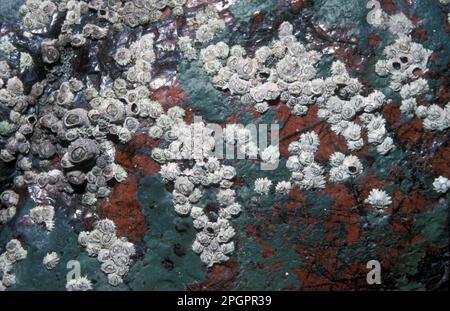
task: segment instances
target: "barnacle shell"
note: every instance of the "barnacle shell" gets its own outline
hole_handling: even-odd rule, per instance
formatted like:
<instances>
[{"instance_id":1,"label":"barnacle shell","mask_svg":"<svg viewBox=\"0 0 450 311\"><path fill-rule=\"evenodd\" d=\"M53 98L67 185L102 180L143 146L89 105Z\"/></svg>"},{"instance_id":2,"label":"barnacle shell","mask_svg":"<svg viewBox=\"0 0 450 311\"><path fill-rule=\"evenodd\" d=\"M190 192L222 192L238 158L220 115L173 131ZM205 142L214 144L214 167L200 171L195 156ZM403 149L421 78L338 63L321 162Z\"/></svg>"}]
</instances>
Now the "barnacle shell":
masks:
<instances>
[{"instance_id":1,"label":"barnacle shell","mask_svg":"<svg viewBox=\"0 0 450 311\"><path fill-rule=\"evenodd\" d=\"M53 40L44 40L41 45L41 52L43 57L43 61L46 63L51 64L55 63L59 60L60 56L60 53L58 49L55 45L55 41Z\"/></svg>"},{"instance_id":2,"label":"barnacle shell","mask_svg":"<svg viewBox=\"0 0 450 311\"><path fill-rule=\"evenodd\" d=\"M99 152L97 144L93 140L81 138L71 143L68 149L68 158L72 164L79 164L93 159L97 156Z\"/></svg>"}]
</instances>

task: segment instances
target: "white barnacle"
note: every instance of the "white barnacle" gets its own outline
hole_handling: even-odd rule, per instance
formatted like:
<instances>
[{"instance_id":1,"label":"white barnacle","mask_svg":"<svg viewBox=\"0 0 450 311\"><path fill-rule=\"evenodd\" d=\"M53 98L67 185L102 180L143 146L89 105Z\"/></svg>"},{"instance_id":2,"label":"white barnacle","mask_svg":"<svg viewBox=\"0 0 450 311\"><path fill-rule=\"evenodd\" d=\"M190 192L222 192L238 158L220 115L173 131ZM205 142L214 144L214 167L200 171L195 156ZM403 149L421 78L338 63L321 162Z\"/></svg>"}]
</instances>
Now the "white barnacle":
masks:
<instances>
[{"instance_id":1,"label":"white barnacle","mask_svg":"<svg viewBox=\"0 0 450 311\"><path fill-rule=\"evenodd\" d=\"M443 176L440 176L434 179L433 186L434 190L439 193L446 193L450 187L450 180L447 178Z\"/></svg>"},{"instance_id":2,"label":"white barnacle","mask_svg":"<svg viewBox=\"0 0 450 311\"><path fill-rule=\"evenodd\" d=\"M357 157L353 155L348 155L350 156L346 156L342 164L342 165L351 176L355 176L361 174L363 170L363 166L361 162Z\"/></svg>"},{"instance_id":3,"label":"white barnacle","mask_svg":"<svg viewBox=\"0 0 450 311\"><path fill-rule=\"evenodd\" d=\"M409 118L413 117L417 107L417 103L415 98L410 98L402 100L400 108L401 113L405 116Z\"/></svg>"},{"instance_id":4,"label":"white barnacle","mask_svg":"<svg viewBox=\"0 0 450 311\"><path fill-rule=\"evenodd\" d=\"M44 267L48 270L51 270L56 267L60 260L59 256L56 252L52 252L46 254L43 259L43 263Z\"/></svg>"},{"instance_id":5,"label":"white barnacle","mask_svg":"<svg viewBox=\"0 0 450 311\"><path fill-rule=\"evenodd\" d=\"M167 182L176 180L177 178L181 173L181 172L177 163L171 162L161 166L160 172L159 172L164 182Z\"/></svg>"},{"instance_id":6,"label":"white barnacle","mask_svg":"<svg viewBox=\"0 0 450 311\"><path fill-rule=\"evenodd\" d=\"M313 131L309 131L311 132L304 133L301 135L299 140L301 147L300 147L302 150L315 152L317 151L320 144L320 140L318 135Z\"/></svg>"},{"instance_id":7,"label":"white barnacle","mask_svg":"<svg viewBox=\"0 0 450 311\"><path fill-rule=\"evenodd\" d=\"M118 48L114 56L114 59L119 65L124 66L128 65L130 63L132 54L130 50L126 48Z\"/></svg>"},{"instance_id":8,"label":"white barnacle","mask_svg":"<svg viewBox=\"0 0 450 311\"><path fill-rule=\"evenodd\" d=\"M270 164L274 164L278 162L280 156L279 147L274 145L270 145L261 152L261 158L263 162Z\"/></svg>"},{"instance_id":9,"label":"white barnacle","mask_svg":"<svg viewBox=\"0 0 450 311\"><path fill-rule=\"evenodd\" d=\"M92 289L92 283L86 276L82 276L84 277L81 277L69 280L66 284L66 290L69 291L87 291Z\"/></svg>"},{"instance_id":10,"label":"white barnacle","mask_svg":"<svg viewBox=\"0 0 450 311\"><path fill-rule=\"evenodd\" d=\"M342 166L333 167L330 169L329 178L330 182L339 183L343 182L349 179L350 175L348 171L345 167L341 165Z\"/></svg>"},{"instance_id":11,"label":"white barnacle","mask_svg":"<svg viewBox=\"0 0 450 311\"><path fill-rule=\"evenodd\" d=\"M390 137L386 137L383 141L382 143L377 146L377 152L381 154L381 155L385 155L391 150L395 148L395 146L392 138Z\"/></svg>"},{"instance_id":12,"label":"white barnacle","mask_svg":"<svg viewBox=\"0 0 450 311\"><path fill-rule=\"evenodd\" d=\"M217 194L217 200L220 205L224 205L225 206L233 204L235 201L235 197L236 193L235 190L229 189L220 189Z\"/></svg>"},{"instance_id":13,"label":"white barnacle","mask_svg":"<svg viewBox=\"0 0 450 311\"><path fill-rule=\"evenodd\" d=\"M287 194L290 192L291 188L292 187L291 182L287 181L279 181L275 187L275 189L276 193L283 194Z\"/></svg>"},{"instance_id":14,"label":"white barnacle","mask_svg":"<svg viewBox=\"0 0 450 311\"><path fill-rule=\"evenodd\" d=\"M345 160L345 156L343 153L339 152L334 152L330 157L329 161L331 166L333 167L337 167L343 164L344 160Z\"/></svg>"},{"instance_id":15,"label":"white barnacle","mask_svg":"<svg viewBox=\"0 0 450 311\"><path fill-rule=\"evenodd\" d=\"M254 187L254 191L259 194L266 195L268 194L270 190L273 182L266 177L263 178L257 178L255 181Z\"/></svg>"},{"instance_id":16,"label":"white barnacle","mask_svg":"<svg viewBox=\"0 0 450 311\"><path fill-rule=\"evenodd\" d=\"M383 190L378 189L374 188L375 189L372 189L368 197L366 198L365 203L367 203L378 209L383 209L389 206L392 202L391 197Z\"/></svg>"},{"instance_id":17,"label":"white barnacle","mask_svg":"<svg viewBox=\"0 0 450 311\"><path fill-rule=\"evenodd\" d=\"M54 211L54 207L50 205L40 205L36 207L35 207L30 210L30 217L34 223L39 224L45 224L47 230L51 231L53 228L54 224L53 220L55 212Z\"/></svg>"}]
</instances>

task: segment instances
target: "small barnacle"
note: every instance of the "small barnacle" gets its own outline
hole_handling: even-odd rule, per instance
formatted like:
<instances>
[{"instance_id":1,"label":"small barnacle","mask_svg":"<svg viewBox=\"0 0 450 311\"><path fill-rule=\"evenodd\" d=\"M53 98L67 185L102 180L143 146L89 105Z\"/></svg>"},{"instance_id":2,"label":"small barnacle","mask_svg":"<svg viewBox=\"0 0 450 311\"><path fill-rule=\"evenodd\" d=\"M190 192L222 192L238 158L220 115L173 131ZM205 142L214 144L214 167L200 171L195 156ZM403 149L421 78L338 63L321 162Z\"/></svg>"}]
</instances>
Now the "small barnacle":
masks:
<instances>
[{"instance_id":1,"label":"small barnacle","mask_svg":"<svg viewBox=\"0 0 450 311\"><path fill-rule=\"evenodd\" d=\"M270 164L274 164L278 162L280 155L280 154L278 146L272 145L270 145L270 146L261 151L261 160L266 163Z\"/></svg>"},{"instance_id":2,"label":"small barnacle","mask_svg":"<svg viewBox=\"0 0 450 311\"><path fill-rule=\"evenodd\" d=\"M71 171L66 174L67 181L73 185L80 185L84 184L85 180L86 180L86 176L83 172L74 170L76 171Z\"/></svg>"},{"instance_id":3,"label":"small barnacle","mask_svg":"<svg viewBox=\"0 0 450 311\"><path fill-rule=\"evenodd\" d=\"M81 34L76 34L71 36L71 45L74 47L80 47L86 44L86 38Z\"/></svg>"},{"instance_id":4,"label":"small barnacle","mask_svg":"<svg viewBox=\"0 0 450 311\"><path fill-rule=\"evenodd\" d=\"M0 61L0 79L9 79L11 75L11 69L9 65L6 61Z\"/></svg>"},{"instance_id":5,"label":"small barnacle","mask_svg":"<svg viewBox=\"0 0 450 311\"><path fill-rule=\"evenodd\" d=\"M391 150L395 148L395 146L391 137L386 137L383 141L382 143L377 146L377 152L381 154L381 155L385 155Z\"/></svg>"},{"instance_id":6,"label":"small barnacle","mask_svg":"<svg viewBox=\"0 0 450 311\"><path fill-rule=\"evenodd\" d=\"M396 34L402 34L406 35L410 33L413 28L413 26L412 22L408 19L404 13L400 13L393 15L389 16L389 21L388 19L387 25L389 29L390 32Z\"/></svg>"},{"instance_id":7,"label":"small barnacle","mask_svg":"<svg viewBox=\"0 0 450 311\"><path fill-rule=\"evenodd\" d=\"M8 208L17 206L19 201L19 195L15 192L11 190L6 190L0 194L0 203Z\"/></svg>"},{"instance_id":8,"label":"small barnacle","mask_svg":"<svg viewBox=\"0 0 450 311\"><path fill-rule=\"evenodd\" d=\"M43 263L44 267L48 270L51 270L56 267L57 264L59 263L60 259L57 253L56 252L52 252L46 254L43 259Z\"/></svg>"},{"instance_id":9,"label":"small barnacle","mask_svg":"<svg viewBox=\"0 0 450 311\"><path fill-rule=\"evenodd\" d=\"M77 108L77 109L68 110L65 114L63 118L63 123L66 128L79 127L90 124L89 123L87 111L81 108Z\"/></svg>"},{"instance_id":10,"label":"small barnacle","mask_svg":"<svg viewBox=\"0 0 450 311\"><path fill-rule=\"evenodd\" d=\"M131 53L129 49L125 48L118 48L114 56L114 59L119 65L124 66L128 65L130 63L131 59Z\"/></svg>"},{"instance_id":11,"label":"small barnacle","mask_svg":"<svg viewBox=\"0 0 450 311\"><path fill-rule=\"evenodd\" d=\"M60 56L60 53L57 47L56 48L55 40L44 40L41 44L41 52L43 57L43 61L46 63L51 64L55 63L59 60Z\"/></svg>"},{"instance_id":12,"label":"small barnacle","mask_svg":"<svg viewBox=\"0 0 450 311\"><path fill-rule=\"evenodd\" d=\"M175 190L176 190L180 193L187 196L194 190L194 184L186 177L181 176L176 178L174 185Z\"/></svg>"},{"instance_id":13,"label":"small barnacle","mask_svg":"<svg viewBox=\"0 0 450 311\"><path fill-rule=\"evenodd\" d=\"M367 203L378 209L383 209L390 205L392 202L391 198L384 190L376 189L372 189L369 195L365 201L365 203Z\"/></svg>"},{"instance_id":14,"label":"small barnacle","mask_svg":"<svg viewBox=\"0 0 450 311\"><path fill-rule=\"evenodd\" d=\"M151 127L150 128L148 131L148 135L153 139L159 139L163 136L164 132L164 130L160 127L156 125Z\"/></svg>"},{"instance_id":15,"label":"small barnacle","mask_svg":"<svg viewBox=\"0 0 450 311\"><path fill-rule=\"evenodd\" d=\"M268 194L272 185L272 181L265 177L263 178L257 178L255 181L254 187L254 191L259 194L266 195Z\"/></svg>"},{"instance_id":16,"label":"small barnacle","mask_svg":"<svg viewBox=\"0 0 450 311\"><path fill-rule=\"evenodd\" d=\"M23 94L24 90L23 84L21 80L17 77L13 77L13 78L8 79L6 88L8 92L9 92L13 95L18 95L18 96Z\"/></svg>"},{"instance_id":17,"label":"small barnacle","mask_svg":"<svg viewBox=\"0 0 450 311\"><path fill-rule=\"evenodd\" d=\"M131 132L134 133L138 129L140 124L138 120L136 118L132 117L127 117L124 122L122 126Z\"/></svg>"},{"instance_id":18,"label":"small barnacle","mask_svg":"<svg viewBox=\"0 0 450 311\"><path fill-rule=\"evenodd\" d=\"M264 102L257 103L254 107L257 112L261 114L265 113L269 108L269 107L268 103L264 101Z\"/></svg>"},{"instance_id":19,"label":"small barnacle","mask_svg":"<svg viewBox=\"0 0 450 311\"><path fill-rule=\"evenodd\" d=\"M434 190L439 193L446 193L450 187L450 181L448 178L441 176L438 177L434 179L433 186Z\"/></svg>"},{"instance_id":20,"label":"small barnacle","mask_svg":"<svg viewBox=\"0 0 450 311\"><path fill-rule=\"evenodd\" d=\"M300 116L306 115L308 111L308 107L304 105L296 104L292 107L292 109L291 113L295 115Z\"/></svg>"},{"instance_id":21,"label":"small barnacle","mask_svg":"<svg viewBox=\"0 0 450 311\"><path fill-rule=\"evenodd\" d=\"M292 187L290 182L288 181L279 181L275 187L275 192L281 194L287 194L290 192L291 188Z\"/></svg>"},{"instance_id":22,"label":"small barnacle","mask_svg":"<svg viewBox=\"0 0 450 311\"><path fill-rule=\"evenodd\" d=\"M345 167L341 166L336 166L338 167L332 167L330 171L330 174L329 178L330 182L333 182L338 183L345 182L350 176L347 169Z\"/></svg>"}]
</instances>

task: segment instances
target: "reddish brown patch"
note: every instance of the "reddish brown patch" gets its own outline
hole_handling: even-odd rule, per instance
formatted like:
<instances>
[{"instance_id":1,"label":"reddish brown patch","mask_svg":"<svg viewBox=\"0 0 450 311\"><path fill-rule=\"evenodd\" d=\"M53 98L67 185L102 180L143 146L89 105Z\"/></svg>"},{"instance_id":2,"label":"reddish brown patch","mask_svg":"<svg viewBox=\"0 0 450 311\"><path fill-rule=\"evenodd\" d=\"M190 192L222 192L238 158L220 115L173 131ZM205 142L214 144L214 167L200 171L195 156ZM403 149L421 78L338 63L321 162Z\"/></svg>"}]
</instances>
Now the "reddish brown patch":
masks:
<instances>
[{"instance_id":1,"label":"reddish brown patch","mask_svg":"<svg viewBox=\"0 0 450 311\"><path fill-rule=\"evenodd\" d=\"M404 146L410 148L417 144L423 132L422 123L418 118L413 118L410 122L406 123L399 128L398 131L398 135L399 141L403 147Z\"/></svg>"},{"instance_id":2,"label":"reddish brown patch","mask_svg":"<svg viewBox=\"0 0 450 311\"><path fill-rule=\"evenodd\" d=\"M333 215L338 216L336 217L343 216L346 218L344 219L337 219L335 220L348 222L348 218L351 214L350 210L356 205L355 195L343 184L330 184L324 189L324 193L330 197L333 210Z\"/></svg>"},{"instance_id":3,"label":"reddish brown patch","mask_svg":"<svg viewBox=\"0 0 450 311\"><path fill-rule=\"evenodd\" d=\"M182 92L180 84L177 82L174 86L170 87L163 87L155 90L152 96L152 100L158 101L162 105L165 110L171 107L181 105L182 101L187 99L189 97L184 93Z\"/></svg>"},{"instance_id":4,"label":"reddish brown patch","mask_svg":"<svg viewBox=\"0 0 450 311\"><path fill-rule=\"evenodd\" d=\"M145 219L142 213L141 207L136 197L139 184L140 177L146 175L151 175L155 174L159 171L160 167L149 155L150 148L157 146L158 143L149 138L146 134L141 133L135 135L131 141L124 147L116 150L116 162L125 168L128 174L127 180L114 186L109 199L103 199L99 201L100 204L98 213L101 218L109 218L115 222L119 236L125 236L131 241L135 242L143 238L147 230Z\"/></svg>"},{"instance_id":5,"label":"reddish brown patch","mask_svg":"<svg viewBox=\"0 0 450 311\"><path fill-rule=\"evenodd\" d=\"M391 103L388 103L384 105L383 110L383 115L387 121L387 122L391 127L396 128L400 125L401 115L400 109L396 106Z\"/></svg>"},{"instance_id":6,"label":"reddish brown patch","mask_svg":"<svg viewBox=\"0 0 450 311\"><path fill-rule=\"evenodd\" d=\"M292 271L296 276L300 282L303 290L309 291L313 291L332 290L333 286L331 281L327 278L321 275L317 275L314 271L315 270L308 267L306 269L294 268L293 267Z\"/></svg>"},{"instance_id":7,"label":"reddish brown patch","mask_svg":"<svg viewBox=\"0 0 450 311\"><path fill-rule=\"evenodd\" d=\"M300 13L306 6L306 1L302 0L295 0L293 1L287 1L291 6L292 8L295 13Z\"/></svg>"},{"instance_id":8,"label":"reddish brown patch","mask_svg":"<svg viewBox=\"0 0 450 311\"><path fill-rule=\"evenodd\" d=\"M286 105L280 105L274 108L276 114L275 121L286 122L280 132L280 154L284 157L289 157L288 147L291 142L297 140L299 137L300 132L305 132L310 131L320 124L320 121L317 116L317 106L311 106L306 116L299 116L291 115L289 107Z\"/></svg>"},{"instance_id":9,"label":"reddish brown patch","mask_svg":"<svg viewBox=\"0 0 450 311\"><path fill-rule=\"evenodd\" d=\"M103 199L99 201L100 205L98 211L99 216L102 218L108 218L114 221L116 225L117 233L118 236L126 236L130 241L135 242L143 238L147 231L147 228L144 217L142 213L140 205L136 197L136 195L139 185L138 177L130 174L126 181L116 185L108 199Z\"/></svg>"},{"instance_id":10,"label":"reddish brown patch","mask_svg":"<svg viewBox=\"0 0 450 311\"><path fill-rule=\"evenodd\" d=\"M450 145L446 145L448 146L442 147L439 150L431 160L432 170L433 171L435 175L440 176L438 175L446 176L449 174L450 170Z\"/></svg>"},{"instance_id":11,"label":"reddish brown patch","mask_svg":"<svg viewBox=\"0 0 450 311\"><path fill-rule=\"evenodd\" d=\"M359 226L352 225L348 225L347 228L347 234L346 239L348 244L352 244L354 242L359 240L361 230Z\"/></svg>"},{"instance_id":12,"label":"reddish brown patch","mask_svg":"<svg viewBox=\"0 0 450 311\"><path fill-rule=\"evenodd\" d=\"M116 162L125 168L129 173L132 172L135 174L150 175L154 174L158 172L160 167L151 157L142 151L148 150L152 147L156 147L157 143L146 135L141 133L134 136L132 140L126 145L124 150L116 150Z\"/></svg>"},{"instance_id":13,"label":"reddish brown patch","mask_svg":"<svg viewBox=\"0 0 450 311\"><path fill-rule=\"evenodd\" d=\"M275 252L272 246L271 245L267 245L264 247L263 256L265 258L266 258L270 257L275 256Z\"/></svg>"},{"instance_id":14,"label":"reddish brown patch","mask_svg":"<svg viewBox=\"0 0 450 311\"><path fill-rule=\"evenodd\" d=\"M314 158L320 163L324 163L328 161L331 154L338 151L340 152L347 153L348 151L345 139L342 135L338 135L332 131L329 125L324 122L317 127L316 132L319 136L320 140L319 148Z\"/></svg>"},{"instance_id":15,"label":"reddish brown patch","mask_svg":"<svg viewBox=\"0 0 450 311\"><path fill-rule=\"evenodd\" d=\"M396 12L396 8L394 3L393 0L382 0L381 3L381 8L388 13L394 13Z\"/></svg>"},{"instance_id":16,"label":"reddish brown patch","mask_svg":"<svg viewBox=\"0 0 450 311\"><path fill-rule=\"evenodd\" d=\"M411 34L412 37L423 41L424 39L425 41L428 37L428 34L426 30L419 28L417 28L413 30Z\"/></svg>"},{"instance_id":17,"label":"reddish brown patch","mask_svg":"<svg viewBox=\"0 0 450 311\"><path fill-rule=\"evenodd\" d=\"M381 40L380 36L372 34L373 35L369 35L368 40L368 42L369 46L374 47L378 46Z\"/></svg>"},{"instance_id":18,"label":"reddish brown patch","mask_svg":"<svg viewBox=\"0 0 450 311\"><path fill-rule=\"evenodd\" d=\"M437 96L438 97L438 101L441 105L445 105L446 103L450 102L450 88L447 86L450 85L450 77L444 77L442 81L442 86L439 88Z\"/></svg>"},{"instance_id":19,"label":"reddish brown patch","mask_svg":"<svg viewBox=\"0 0 450 311\"><path fill-rule=\"evenodd\" d=\"M233 288L236 277L238 276L240 271L238 263L236 261L230 260L226 264L222 265L216 265L211 268L207 273L205 280L201 283L195 283L188 286L188 290L193 291L214 290L219 291L232 290Z\"/></svg>"}]
</instances>

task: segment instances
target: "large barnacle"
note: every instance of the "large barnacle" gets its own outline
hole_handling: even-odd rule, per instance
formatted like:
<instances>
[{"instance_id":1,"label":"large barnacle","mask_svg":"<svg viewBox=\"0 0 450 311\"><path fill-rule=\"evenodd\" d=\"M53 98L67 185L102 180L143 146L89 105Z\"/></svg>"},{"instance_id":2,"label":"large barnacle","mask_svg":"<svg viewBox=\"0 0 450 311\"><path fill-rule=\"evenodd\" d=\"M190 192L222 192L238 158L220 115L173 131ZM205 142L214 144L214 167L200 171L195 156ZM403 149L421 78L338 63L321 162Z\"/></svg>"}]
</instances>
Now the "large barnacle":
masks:
<instances>
[{"instance_id":1,"label":"large barnacle","mask_svg":"<svg viewBox=\"0 0 450 311\"><path fill-rule=\"evenodd\" d=\"M88 115L87 116L87 111L81 108L76 108L78 109L73 109L66 112L63 118L63 123L65 127L69 128L76 127L80 127L89 124Z\"/></svg>"},{"instance_id":2,"label":"large barnacle","mask_svg":"<svg viewBox=\"0 0 450 311\"><path fill-rule=\"evenodd\" d=\"M71 163L76 164L80 164L92 160L98 156L99 152L98 147L94 140L88 139L80 138L70 144L68 150L68 158Z\"/></svg>"}]
</instances>

